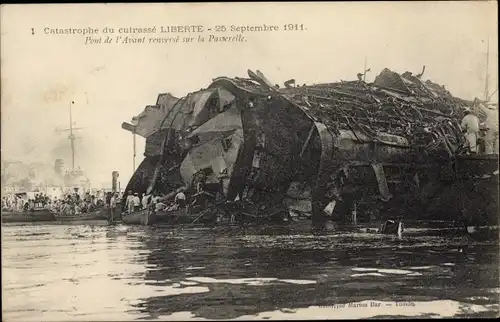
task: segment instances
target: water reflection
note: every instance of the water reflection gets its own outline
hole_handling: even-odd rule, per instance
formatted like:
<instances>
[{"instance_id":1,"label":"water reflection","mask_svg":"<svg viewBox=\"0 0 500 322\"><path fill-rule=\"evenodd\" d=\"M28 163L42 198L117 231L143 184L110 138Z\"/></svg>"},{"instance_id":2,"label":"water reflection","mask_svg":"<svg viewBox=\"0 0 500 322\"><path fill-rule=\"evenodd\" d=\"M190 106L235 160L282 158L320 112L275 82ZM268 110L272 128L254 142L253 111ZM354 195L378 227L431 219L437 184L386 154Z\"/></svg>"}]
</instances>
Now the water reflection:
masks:
<instances>
[{"instance_id":1,"label":"water reflection","mask_svg":"<svg viewBox=\"0 0 500 322\"><path fill-rule=\"evenodd\" d=\"M251 319L316 317L321 318L404 316L496 316L498 312L498 246L494 243L476 242L459 237L417 237L399 238L369 234L335 233L314 235L309 232L280 227L242 228L178 228L115 226L71 226L36 225L32 226L2 226L4 314L9 320L67 320L168 319L223 319L228 318ZM414 301L417 308L387 306L395 301ZM350 307L320 307L347 304L356 305L375 305L372 309L354 309Z\"/></svg>"}]
</instances>

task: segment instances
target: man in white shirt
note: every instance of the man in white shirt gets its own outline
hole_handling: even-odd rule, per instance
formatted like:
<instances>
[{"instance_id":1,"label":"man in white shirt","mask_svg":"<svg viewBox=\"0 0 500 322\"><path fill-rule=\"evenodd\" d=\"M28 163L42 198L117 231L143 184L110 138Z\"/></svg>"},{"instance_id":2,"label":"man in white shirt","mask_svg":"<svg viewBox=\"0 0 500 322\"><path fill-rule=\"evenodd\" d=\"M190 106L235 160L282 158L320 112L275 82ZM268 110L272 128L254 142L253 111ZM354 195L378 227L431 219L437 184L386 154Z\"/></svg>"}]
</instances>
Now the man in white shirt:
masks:
<instances>
[{"instance_id":1,"label":"man in white shirt","mask_svg":"<svg viewBox=\"0 0 500 322\"><path fill-rule=\"evenodd\" d=\"M133 198L134 200L134 195L133 195L131 190L129 190L128 193L126 200L126 208L127 208L129 213L132 213L134 210L134 205Z\"/></svg>"},{"instance_id":2,"label":"man in white shirt","mask_svg":"<svg viewBox=\"0 0 500 322\"><path fill-rule=\"evenodd\" d=\"M155 203L155 210L156 212L161 211L163 211L165 207L165 203L163 203L160 199L159 201Z\"/></svg>"},{"instance_id":3,"label":"man in white shirt","mask_svg":"<svg viewBox=\"0 0 500 322\"><path fill-rule=\"evenodd\" d=\"M149 202L151 195L144 194L142 200L142 207L143 209L147 209L148 207Z\"/></svg>"},{"instance_id":4,"label":"man in white shirt","mask_svg":"<svg viewBox=\"0 0 500 322\"><path fill-rule=\"evenodd\" d=\"M462 130L465 132L465 136L466 142L464 143L464 147L468 147L473 155L477 153L477 138L479 130L479 120L477 116L473 114L473 113L470 109L466 109L466 114L462 120L461 125Z\"/></svg>"},{"instance_id":5,"label":"man in white shirt","mask_svg":"<svg viewBox=\"0 0 500 322\"><path fill-rule=\"evenodd\" d=\"M157 195L153 195L151 203L152 202L154 204L155 204L161 200L161 197Z\"/></svg>"},{"instance_id":6,"label":"man in white shirt","mask_svg":"<svg viewBox=\"0 0 500 322\"><path fill-rule=\"evenodd\" d=\"M175 197L175 202L181 209L185 208L186 202L186 196L182 191L178 193L177 193Z\"/></svg>"}]
</instances>

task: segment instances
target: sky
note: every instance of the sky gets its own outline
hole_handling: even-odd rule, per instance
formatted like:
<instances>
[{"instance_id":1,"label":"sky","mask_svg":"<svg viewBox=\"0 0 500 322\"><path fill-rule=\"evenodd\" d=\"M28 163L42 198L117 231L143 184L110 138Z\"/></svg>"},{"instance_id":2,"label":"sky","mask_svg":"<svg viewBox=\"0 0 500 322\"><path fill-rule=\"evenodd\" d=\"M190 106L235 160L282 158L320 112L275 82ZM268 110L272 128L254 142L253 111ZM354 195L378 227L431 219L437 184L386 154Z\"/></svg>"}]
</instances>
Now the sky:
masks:
<instances>
[{"instance_id":1,"label":"sky","mask_svg":"<svg viewBox=\"0 0 500 322\"><path fill-rule=\"evenodd\" d=\"M357 73L363 71L365 59L370 70L366 79L371 82L384 67L400 73L408 70L416 74L426 67L423 78L442 84L454 95L466 99L484 96L488 38L490 47L489 72L489 93L498 88L497 1L467 2L428 2L309 3L111 4L3 5L0 12L1 42L1 160L37 161L52 164L56 158L63 158L67 167L71 167L71 152L67 132L56 132L69 127L69 106L73 100L72 113L74 126L83 128L76 131L76 165L83 168L95 187L111 186L111 171L119 171L121 186L125 186L133 171L133 139L131 133L121 129L121 123L140 113L146 105L154 104L159 93L169 92L178 97L208 86L213 78L220 76L247 77L247 69L260 70L274 83L280 84L293 77L299 84L354 80ZM277 25L290 24L303 24L307 30L245 33L247 41L242 43L116 44L85 45L85 37L77 35L45 35L44 27L55 28L154 27L193 24L204 25L205 29L219 25ZM138 136L136 166L142 161L145 140ZM491 99L498 102L498 92Z\"/></svg>"}]
</instances>

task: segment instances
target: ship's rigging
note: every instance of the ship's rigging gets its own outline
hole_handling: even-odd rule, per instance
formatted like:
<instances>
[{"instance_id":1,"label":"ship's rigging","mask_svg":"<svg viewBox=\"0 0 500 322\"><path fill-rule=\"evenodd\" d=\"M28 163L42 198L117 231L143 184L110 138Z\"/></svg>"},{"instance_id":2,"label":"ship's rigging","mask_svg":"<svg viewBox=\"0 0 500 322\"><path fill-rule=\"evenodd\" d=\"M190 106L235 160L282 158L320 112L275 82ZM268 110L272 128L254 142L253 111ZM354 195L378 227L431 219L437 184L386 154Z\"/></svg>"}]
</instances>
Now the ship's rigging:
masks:
<instances>
[{"instance_id":1,"label":"ship's rigging","mask_svg":"<svg viewBox=\"0 0 500 322\"><path fill-rule=\"evenodd\" d=\"M69 128L63 129L56 129L56 132L64 132L69 131L69 133L68 138L70 142L72 161L71 165L72 163L71 171L75 171L75 142L77 139L81 139L81 138L74 135L74 131L84 129L83 127L73 127L74 123L73 122L72 111L72 107L75 103L74 101L70 101L69 106Z\"/></svg>"}]
</instances>

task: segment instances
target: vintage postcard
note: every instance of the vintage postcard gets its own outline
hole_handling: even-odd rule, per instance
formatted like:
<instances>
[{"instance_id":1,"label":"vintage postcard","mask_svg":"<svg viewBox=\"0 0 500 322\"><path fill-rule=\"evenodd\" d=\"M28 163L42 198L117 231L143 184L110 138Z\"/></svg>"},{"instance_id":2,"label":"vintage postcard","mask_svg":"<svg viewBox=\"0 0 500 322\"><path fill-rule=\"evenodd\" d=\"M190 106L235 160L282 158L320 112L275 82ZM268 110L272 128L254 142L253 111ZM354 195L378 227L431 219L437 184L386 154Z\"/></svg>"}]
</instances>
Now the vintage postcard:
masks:
<instances>
[{"instance_id":1,"label":"vintage postcard","mask_svg":"<svg viewBox=\"0 0 500 322\"><path fill-rule=\"evenodd\" d=\"M498 22L496 1L355 2L311 3L46 4L8 5L0 6L1 60L2 315L5 321L251 320L399 318L490 318L499 316L498 182L499 178L498 81Z\"/></svg>"}]
</instances>

